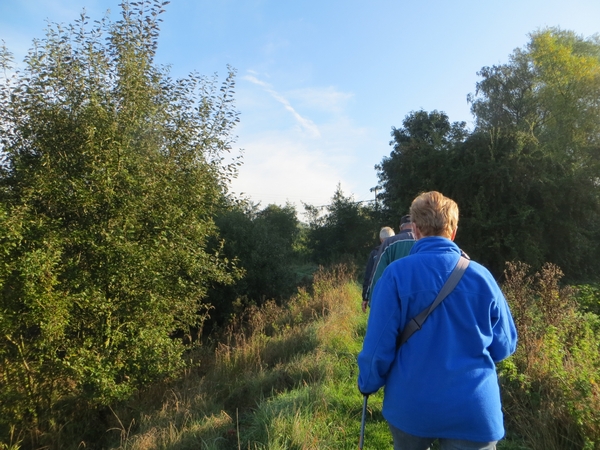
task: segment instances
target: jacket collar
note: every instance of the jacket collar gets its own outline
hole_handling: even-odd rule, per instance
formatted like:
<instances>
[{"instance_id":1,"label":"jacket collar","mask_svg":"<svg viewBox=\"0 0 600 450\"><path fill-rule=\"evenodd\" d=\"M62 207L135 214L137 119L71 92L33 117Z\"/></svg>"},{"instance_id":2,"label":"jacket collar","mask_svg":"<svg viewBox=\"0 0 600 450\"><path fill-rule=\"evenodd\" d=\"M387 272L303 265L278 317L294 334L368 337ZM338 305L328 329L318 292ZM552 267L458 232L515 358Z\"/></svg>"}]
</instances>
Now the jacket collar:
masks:
<instances>
[{"instance_id":1,"label":"jacket collar","mask_svg":"<svg viewBox=\"0 0 600 450\"><path fill-rule=\"evenodd\" d=\"M450 252L460 254L461 252L458 246L454 242L447 238L439 236L427 236L429 237L424 237L416 241L416 242L412 248L410 254L429 252L441 253Z\"/></svg>"}]
</instances>

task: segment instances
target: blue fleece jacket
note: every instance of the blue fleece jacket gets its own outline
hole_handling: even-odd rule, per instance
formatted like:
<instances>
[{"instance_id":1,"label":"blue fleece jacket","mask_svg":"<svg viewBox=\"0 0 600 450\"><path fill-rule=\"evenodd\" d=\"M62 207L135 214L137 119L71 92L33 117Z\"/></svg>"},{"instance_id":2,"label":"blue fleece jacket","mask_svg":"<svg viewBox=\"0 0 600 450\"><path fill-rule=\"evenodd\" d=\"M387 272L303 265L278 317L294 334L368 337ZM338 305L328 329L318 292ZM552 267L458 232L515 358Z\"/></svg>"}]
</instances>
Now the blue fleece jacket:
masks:
<instances>
[{"instance_id":1,"label":"blue fleece jacket","mask_svg":"<svg viewBox=\"0 0 600 450\"><path fill-rule=\"evenodd\" d=\"M515 352L517 340L516 329L507 303L498 285L487 269L472 261L456 287L432 313L422 327L397 352L395 339L410 320L431 304L454 268L460 256L460 250L451 240L441 237L425 237L416 242L408 256L389 264L375 288L363 349L358 357L359 374L358 383L361 392L372 393L385 385L383 415L389 423L409 434L424 437L460 439L485 442L499 440L504 436L503 418L495 363Z\"/></svg>"}]
</instances>

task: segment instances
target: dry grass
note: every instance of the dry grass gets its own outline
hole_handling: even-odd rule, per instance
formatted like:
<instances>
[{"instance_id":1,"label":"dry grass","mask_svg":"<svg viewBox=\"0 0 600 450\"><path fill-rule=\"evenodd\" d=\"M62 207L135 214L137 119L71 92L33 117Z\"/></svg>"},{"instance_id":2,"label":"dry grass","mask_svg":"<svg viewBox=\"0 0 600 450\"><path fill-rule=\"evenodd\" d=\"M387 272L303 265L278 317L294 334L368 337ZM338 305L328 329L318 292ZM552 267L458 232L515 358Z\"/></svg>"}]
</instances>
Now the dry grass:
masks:
<instances>
[{"instance_id":1,"label":"dry grass","mask_svg":"<svg viewBox=\"0 0 600 450\"><path fill-rule=\"evenodd\" d=\"M120 450L189 449L235 449L241 446L239 429L247 425L249 415L254 413L258 402L299 386L314 386L313 390L334 373L335 358L329 351L337 340L342 340L357 327L353 322L358 306L358 287L352 280L351 273L342 266L328 271L321 270L316 273L311 292L302 289L283 307L268 301L263 307L249 309L243 317L232 323L221 341L210 351L206 348L197 349L192 356L194 366L172 383L153 387L132 403L115 411L113 433L118 433L118 444L111 448ZM308 425L300 420L289 433L309 435ZM255 442L247 448L264 448Z\"/></svg>"},{"instance_id":2,"label":"dry grass","mask_svg":"<svg viewBox=\"0 0 600 450\"><path fill-rule=\"evenodd\" d=\"M591 325L593 317L579 313L572 289L559 287L562 272L555 266L547 264L540 272L533 275L528 275L528 267L522 264L512 264L507 271L507 279L504 288L514 316L519 335L519 345L514 356L502 364L504 403L509 428L516 432L525 439L531 449L539 450L600 449L600 373L599 338Z\"/></svg>"},{"instance_id":3,"label":"dry grass","mask_svg":"<svg viewBox=\"0 0 600 450\"><path fill-rule=\"evenodd\" d=\"M113 448L118 450L265 449L275 450L332 448L341 449L355 448L360 409L355 386L355 359L364 325L364 316L359 313L359 289L342 267L332 271L321 271L316 275L312 291L301 290L284 307L268 301L263 307L248 310L245 316L232 324L220 343L213 348L197 349L193 356L194 366L172 384L154 387L134 404L120 410L116 414L135 418L116 425L113 433L119 433L120 441ZM516 354L502 365L501 369L507 430L513 438L501 442L498 448L539 450L600 449L600 388L598 338L573 301L572 291L559 287L560 272L555 266L547 266L539 274L529 275L524 265L510 267L504 289L509 299L519 332L519 346ZM369 444L379 448L389 447L389 433L380 412L380 400L375 396L370 400ZM146 412L136 416L131 414L132 407Z\"/></svg>"}]
</instances>

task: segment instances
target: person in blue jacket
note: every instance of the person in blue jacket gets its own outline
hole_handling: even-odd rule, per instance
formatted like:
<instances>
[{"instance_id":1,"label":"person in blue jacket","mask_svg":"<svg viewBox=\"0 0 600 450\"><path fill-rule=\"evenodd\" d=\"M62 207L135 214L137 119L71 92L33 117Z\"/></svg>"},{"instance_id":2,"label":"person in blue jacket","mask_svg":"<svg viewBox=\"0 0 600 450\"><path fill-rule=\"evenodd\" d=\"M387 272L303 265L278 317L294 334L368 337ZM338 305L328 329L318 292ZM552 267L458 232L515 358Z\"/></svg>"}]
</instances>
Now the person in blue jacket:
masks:
<instances>
[{"instance_id":1,"label":"person in blue jacket","mask_svg":"<svg viewBox=\"0 0 600 450\"><path fill-rule=\"evenodd\" d=\"M363 348L358 357L359 374L358 387L363 394L373 393L384 386L383 415L388 422L394 441L394 450L427 450L435 439L439 440L441 449L495 449L497 441L505 435L499 385L495 364L516 351L517 335L513 319L505 298L490 272L473 260L454 289L431 314L422 327L400 348L396 348L396 339L408 322L431 304L458 262L462 252L454 242L458 223L458 205L437 191L420 194L412 203L410 210L417 240L409 255L390 264L375 287Z\"/></svg>"}]
</instances>

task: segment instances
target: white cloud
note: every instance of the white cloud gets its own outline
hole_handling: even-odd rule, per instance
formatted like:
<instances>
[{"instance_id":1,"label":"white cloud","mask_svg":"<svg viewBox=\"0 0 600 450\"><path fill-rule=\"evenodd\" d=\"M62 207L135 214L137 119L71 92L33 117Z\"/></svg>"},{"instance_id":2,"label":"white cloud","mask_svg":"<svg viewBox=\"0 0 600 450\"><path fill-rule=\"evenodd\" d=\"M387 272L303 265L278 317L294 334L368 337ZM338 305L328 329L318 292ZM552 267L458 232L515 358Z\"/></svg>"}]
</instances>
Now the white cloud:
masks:
<instances>
[{"instance_id":1,"label":"white cloud","mask_svg":"<svg viewBox=\"0 0 600 450\"><path fill-rule=\"evenodd\" d=\"M245 142L240 142L244 148L245 158L238 178L232 184L233 190L239 193L243 192L255 201L261 201L264 207L269 203L282 204L289 202L294 203L301 213L301 202L317 205L322 205L328 203L342 177L342 173L331 156L319 149L314 148L298 137L297 133L286 133L287 135L274 131L255 136Z\"/></svg>"},{"instance_id":2,"label":"white cloud","mask_svg":"<svg viewBox=\"0 0 600 450\"><path fill-rule=\"evenodd\" d=\"M311 120L304 117L297 112L283 95L277 92L267 83L260 80L253 75L246 75L244 79L261 87L267 92L276 100L283 105L286 110L292 114L297 123L310 137L317 138L321 136L319 129Z\"/></svg>"},{"instance_id":3,"label":"white cloud","mask_svg":"<svg viewBox=\"0 0 600 450\"><path fill-rule=\"evenodd\" d=\"M288 95L291 99L298 101L301 105L327 112L336 113L343 113L349 101L353 98L353 94L338 91L333 87L328 87L326 88L304 88L291 91Z\"/></svg>"},{"instance_id":4,"label":"white cloud","mask_svg":"<svg viewBox=\"0 0 600 450\"><path fill-rule=\"evenodd\" d=\"M355 200L365 200L374 197L368 189L376 184L371 153L378 145L369 129L357 126L347 114L345 108L352 95L338 91L333 88L304 88L281 94L274 89L272 85L261 80L255 72L242 78L250 83L238 87L238 98L243 106L241 124L238 130L240 147L244 148L244 161L238 177L232 184L232 190L236 193L241 193L264 206L271 203L284 204L288 201L295 205L301 216L303 211L302 202L318 206L328 204L339 182L346 195L354 194ZM312 124L320 133L306 132L311 128L306 124ZM296 105L303 110L302 114L297 111Z\"/></svg>"}]
</instances>

